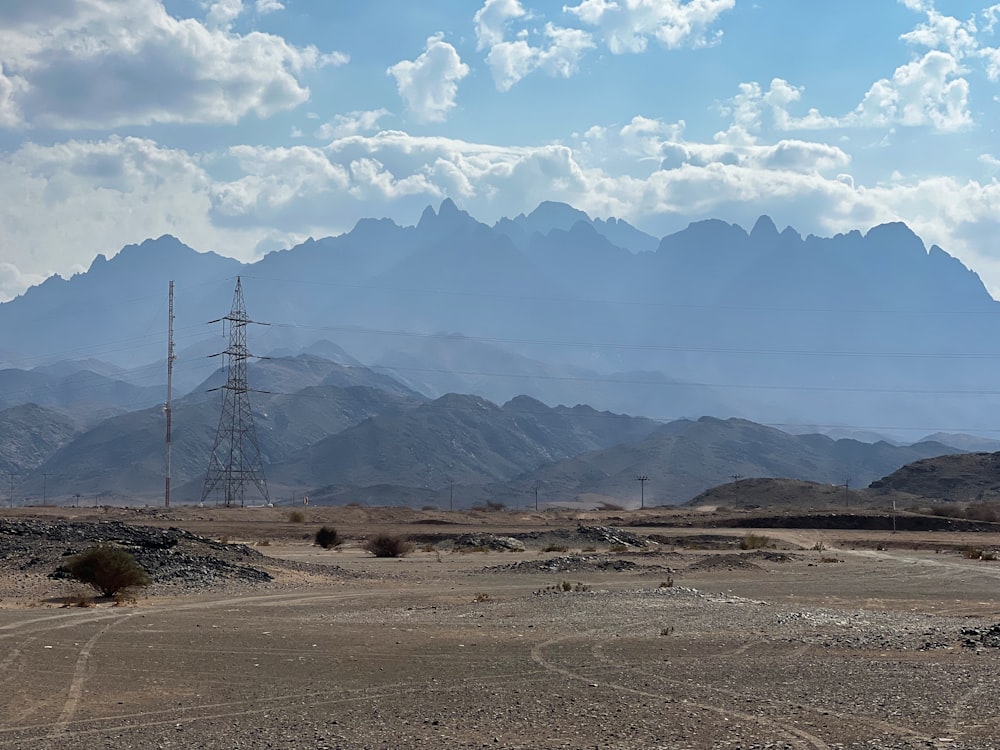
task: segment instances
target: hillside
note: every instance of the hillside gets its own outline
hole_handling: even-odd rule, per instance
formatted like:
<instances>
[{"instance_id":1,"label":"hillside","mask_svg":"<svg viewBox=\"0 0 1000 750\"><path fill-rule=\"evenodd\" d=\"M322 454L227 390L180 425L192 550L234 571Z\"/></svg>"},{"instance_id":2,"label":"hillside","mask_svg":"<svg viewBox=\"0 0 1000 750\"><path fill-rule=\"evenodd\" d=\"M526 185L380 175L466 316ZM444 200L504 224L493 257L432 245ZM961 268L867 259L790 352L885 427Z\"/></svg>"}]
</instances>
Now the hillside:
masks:
<instances>
[{"instance_id":1,"label":"hillside","mask_svg":"<svg viewBox=\"0 0 1000 750\"><path fill-rule=\"evenodd\" d=\"M851 487L862 487L899 466L919 458L955 452L953 448L937 443L920 443L909 446L894 446L884 442L871 444L849 439L834 440L822 435L792 435L773 428L743 420L704 418L695 421L681 420L665 425L639 442L597 451L554 463L533 472L530 478L546 488L546 496L570 498L588 493L638 506L643 489L635 477L649 476L644 488L646 505L672 505L686 502L710 487L730 483L736 475L742 478L773 477L802 480L842 487L849 478Z\"/></svg>"},{"instance_id":2,"label":"hillside","mask_svg":"<svg viewBox=\"0 0 1000 750\"><path fill-rule=\"evenodd\" d=\"M871 489L900 491L936 500L958 502L972 502L995 501L1000 498L1000 453L970 453L934 457L909 463L871 483Z\"/></svg>"}]
</instances>

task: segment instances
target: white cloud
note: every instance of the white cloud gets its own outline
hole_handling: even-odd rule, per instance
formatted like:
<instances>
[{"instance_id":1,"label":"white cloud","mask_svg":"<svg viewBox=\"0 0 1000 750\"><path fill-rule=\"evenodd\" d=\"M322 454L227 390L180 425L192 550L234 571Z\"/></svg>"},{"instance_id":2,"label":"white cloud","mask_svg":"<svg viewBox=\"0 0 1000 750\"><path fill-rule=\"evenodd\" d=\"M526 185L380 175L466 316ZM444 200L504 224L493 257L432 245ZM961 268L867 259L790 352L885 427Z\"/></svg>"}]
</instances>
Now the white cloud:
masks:
<instances>
[{"instance_id":1,"label":"white cloud","mask_svg":"<svg viewBox=\"0 0 1000 750\"><path fill-rule=\"evenodd\" d=\"M373 132L379 128L379 120L391 114L388 110L382 108L375 110L351 112L345 115L336 115L333 119L317 128L314 134L318 139L337 139L359 134Z\"/></svg>"},{"instance_id":2,"label":"white cloud","mask_svg":"<svg viewBox=\"0 0 1000 750\"><path fill-rule=\"evenodd\" d=\"M210 4L206 18L206 23L209 28L223 29L228 30L232 24L244 11L242 0L216 0Z\"/></svg>"},{"instance_id":3,"label":"white cloud","mask_svg":"<svg viewBox=\"0 0 1000 750\"><path fill-rule=\"evenodd\" d=\"M940 132L954 132L973 125L969 106L969 82L959 75L963 69L953 56L946 52L930 51L919 59L897 68L891 79L881 79L872 85L854 110L841 116L826 116L813 107L802 117L791 115L789 108L801 100L803 89L778 78L772 80L767 91L763 91L757 82L741 83L739 93L721 106L722 112L732 118L731 127L717 139L732 142L752 142L756 134L769 124L779 131L849 128L887 128L894 125L930 127ZM765 123L764 113L770 117Z\"/></svg>"},{"instance_id":4,"label":"white cloud","mask_svg":"<svg viewBox=\"0 0 1000 750\"><path fill-rule=\"evenodd\" d=\"M940 131L955 131L971 125L972 119L968 109L969 83L959 75L963 70L956 58L949 53L931 50L920 59L896 68L892 79L882 79L874 83L853 113L842 119L843 124L878 127L893 123L909 126L931 126Z\"/></svg>"},{"instance_id":5,"label":"white cloud","mask_svg":"<svg viewBox=\"0 0 1000 750\"><path fill-rule=\"evenodd\" d=\"M721 31L713 31L711 27L722 14L736 5L734 0L623 0L584 0L577 6L564 6L563 11L576 15L582 23L595 27L610 51L615 54L643 52L651 38L670 48L689 46L697 47L710 45L721 37Z\"/></svg>"},{"instance_id":6,"label":"white cloud","mask_svg":"<svg viewBox=\"0 0 1000 750\"><path fill-rule=\"evenodd\" d=\"M9 126L12 111L17 113L19 124L51 128L104 127L163 122L233 123L250 114L263 118L306 102L310 92L298 79L304 71L328 64L343 64L347 58L339 53L323 55L314 47L297 47L276 36L258 32L242 35L232 33L229 27L243 9L240 0L222 0L210 6L208 22L169 16L160 0L79 0L69 5L54 1L37 4L32 12L5 16L0 9L0 61L7 79L19 82L7 99L4 122ZM11 87L0 84L0 107L6 90Z\"/></svg>"},{"instance_id":7,"label":"white cloud","mask_svg":"<svg viewBox=\"0 0 1000 750\"><path fill-rule=\"evenodd\" d=\"M256 0L256 5L255 7L258 14L264 15L282 10L285 8L284 4L278 0Z\"/></svg>"},{"instance_id":8,"label":"white cloud","mask_svg":"<svg viewBox=\"0 0 1000 750\"><path fill-rule=\"evenodd\" d=\"M531 46L524 38L511 42L501 42L493 46L486 57L498 90L507 91L532 71L540 69L552 76L568 78L576 72L583 54L595 46L590 35L580 30L562 28L547 24L543 31L549 42L547 46Z\"/></svg>"},{"instance_id":9,"label":"white cloud","mask_svg":"<svg viewBox=\"0 0 1000 750\"><path fill-rule=\"evenodd\" d=\"M444 122L449 111L456 106L457 83L469 74L469 66L462 62L455 48L443 40L443 36L439 34L428 38L424 52L414 61L403 60L390 67L386 72L396 80L397 90L409 109L420 122Z\"/></svg>"},{"instance_id":10,"label":"white cloud","mask_svg":"<svg viewBox=\"0 0 1000 750\"><path fill-rule=\"evenodd\" d=\"M528 15L522 6L519 0L486 0L482 8L478 10L474 16L474 22L476 27L477 45L477 50L489 49L504 41L505 31L508 22L513 19L523 18Z\"/></svg>"}]
</instances>

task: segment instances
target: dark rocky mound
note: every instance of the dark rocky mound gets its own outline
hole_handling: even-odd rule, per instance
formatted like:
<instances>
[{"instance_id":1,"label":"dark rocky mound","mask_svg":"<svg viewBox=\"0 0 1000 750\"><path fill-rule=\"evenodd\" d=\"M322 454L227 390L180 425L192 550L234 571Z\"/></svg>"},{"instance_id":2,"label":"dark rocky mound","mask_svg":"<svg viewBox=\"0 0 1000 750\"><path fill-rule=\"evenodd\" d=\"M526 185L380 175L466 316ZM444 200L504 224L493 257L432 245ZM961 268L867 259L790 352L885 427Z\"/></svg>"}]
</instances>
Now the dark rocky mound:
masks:
<instances>
[{"instance_id":1,"label":"dark rocky mound","mask_svg":"<svg viewBox=\"0 0 1000 750\"><path fill-rule=\"evenodd\" d=\"M600 555L578 555L574 554L550 558L545 560L519 561L505 565L485 567L482 572L557 573L601 572L612 571L620 572L654 570L670 572L670 569L659 565L640 565L630 560Z\"/></svg>"},{"instance_id":2,"label":"dark rocky mound","mask_svg":"<svg viewBox=\"0 0 1000 750\"><path fill-rule=\"evenodd\" d=\"M1000 499L1000 453L971 453L969 454L947 455L912 462L870 485L871 489L900 491L933 499L963 502L980 502Z\"/></svg>"},{"instance_id":3,"label":"dark rocky mound","mask_svg":"<svg viewBox=\"0 0 1000 750\"><path fill-rule=\"evenodd\" d=\"M485 550L496 551L524 551L525 545L516 538L507 536L499 536L489 533L471 533L458 536L453 541L453 549L457 551Z\"/></svg>"},{"instance_id":4,"label":"dark rocky mound","mask_svg":"<svg viewBox=\"0 0 1000 750\"><path fill-rule=\"evenodd\" d=\"M166 529L129 525L118 521L84 522L0 519L0 569L11 571L45 571L55 578L65 578L68 574L57 571L64 558L82 551L97 543L111 543L120 545L129 551L149 574L155 584L201 588L227 581L262 582L273 580L272 576L260 567L265 560L262 554L244 545L221 543L174 528Z\"/></svg>"}]
</instances>

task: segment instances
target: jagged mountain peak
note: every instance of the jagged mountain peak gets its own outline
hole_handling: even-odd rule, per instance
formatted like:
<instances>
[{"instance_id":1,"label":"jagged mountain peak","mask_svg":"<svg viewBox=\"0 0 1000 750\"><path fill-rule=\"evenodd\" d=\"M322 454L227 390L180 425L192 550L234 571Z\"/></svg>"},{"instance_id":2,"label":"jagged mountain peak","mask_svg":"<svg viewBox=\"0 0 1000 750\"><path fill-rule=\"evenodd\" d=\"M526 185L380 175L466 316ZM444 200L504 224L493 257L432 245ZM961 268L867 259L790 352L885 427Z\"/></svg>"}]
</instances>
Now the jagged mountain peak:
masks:
<instances>
[{"instance_id":1,"label":"jagged mountain peak","mask_svg":"<svg viewBox=\"0 0 1000 750\"><path fill-rule=\"evenodd\" d=\"M758 242L771 242L779 237L778 231L772 219L766 215L761 215L757 220L749 235L751 240Z\"/></svg>"}]
</instances>

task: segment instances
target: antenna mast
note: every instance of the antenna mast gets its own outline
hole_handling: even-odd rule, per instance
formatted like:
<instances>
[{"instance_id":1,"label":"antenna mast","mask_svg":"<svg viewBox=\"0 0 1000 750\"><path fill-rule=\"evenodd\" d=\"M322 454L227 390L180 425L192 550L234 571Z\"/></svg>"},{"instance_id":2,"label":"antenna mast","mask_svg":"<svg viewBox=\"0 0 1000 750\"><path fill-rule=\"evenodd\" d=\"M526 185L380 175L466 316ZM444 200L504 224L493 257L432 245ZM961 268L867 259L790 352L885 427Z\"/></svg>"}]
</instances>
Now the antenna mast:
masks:
<instances>
[{"instance_id":1,"label":"antenna mast","mask_svg":"<svg viewBox=\"0 0 1000 750\"><path fill-rule=\"evenodd\" d=\"M166 466L165 489L165 507L170 508L171 460L172 397L172 371L175 358L173 333L174 317L174 282L172 279L169 283L168 323L167 381L167 395L164 410L166 422L165 459Z\"/></svg>"},{"instance_id":2,"label":"antenna mast","mask_svg":"<svg viewBox=\"0 0 1000 750\"><path fill-rule=\"evenodd\" d=\"M249 399L249 389L247 381L247 361L251 356L246 345L246 326L254 322L248 318L243 297L241 280L238 276L231 312L221 320L229 323L229 344L224 352L227 374L226 384L220 388L223 392L222 406L217 434L212 450L202 496L202 503L214 490L223 489L224 506L244 505L247 484L255 485L266 505L269 500L260 451L256 436Z\"/></svg>"}]
</instances>

